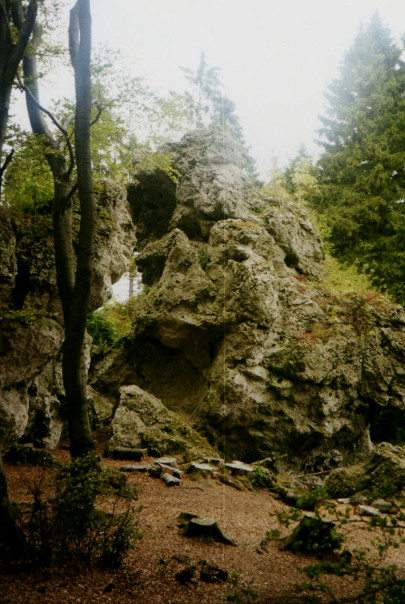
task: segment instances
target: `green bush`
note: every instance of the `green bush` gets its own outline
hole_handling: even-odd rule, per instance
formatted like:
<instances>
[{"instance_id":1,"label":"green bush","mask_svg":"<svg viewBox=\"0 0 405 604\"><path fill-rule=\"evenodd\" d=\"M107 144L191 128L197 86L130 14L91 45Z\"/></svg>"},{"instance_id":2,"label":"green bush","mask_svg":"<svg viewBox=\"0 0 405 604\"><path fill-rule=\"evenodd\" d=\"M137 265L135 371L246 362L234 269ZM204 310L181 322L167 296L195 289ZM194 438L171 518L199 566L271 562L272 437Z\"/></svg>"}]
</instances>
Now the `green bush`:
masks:
<instances>
[{"instance_id":1,"label":"green bush","mask_svg":"<svg viewBox=\"0 0 405 604\"><path fill-rule=\"evenodd\" d=\"M121 496L114 496L109 478L105 476L93 455L73 461L70 465L60 467L53 476L51 481L43 482L30 487L33 503L24 509L20 509L18 522L26 538L27 546L24 560L34 565L40 564L63 563L73 560L87 564L97 563L111 567L115 567L120 565L134 540L140 536L136 532L131 510L131 503L127 501L122 512L117 512L118 507L122 508ZM109 506L108 512L105 508L108 500ZM102 492L104 501L99 501Z\"/></svg>"},{"instance_id":2,"label":"green bush","mask_svg":"<svg viewBox=\"0 0 405 604\"><path fill-rule=\"evenodd\" d=\"M93 343L103 351L107 350L114 347L118 343L120 336L113 323L109 317L107 309L101 309L88 315L86 326L89 333L93 339Z\"/></svg>"},{"instance_id":3,"label":"green bush","mask_svg":"<svg viewBox=\"0 0 405 604\"><path fill-rule=\"evenodd\" d=\"M257 488L266 488L270 490L274 488L276 481L274 476L269 470L262 466L257 465L249 477L252 485Z\"/></svg>"}]
</instances>

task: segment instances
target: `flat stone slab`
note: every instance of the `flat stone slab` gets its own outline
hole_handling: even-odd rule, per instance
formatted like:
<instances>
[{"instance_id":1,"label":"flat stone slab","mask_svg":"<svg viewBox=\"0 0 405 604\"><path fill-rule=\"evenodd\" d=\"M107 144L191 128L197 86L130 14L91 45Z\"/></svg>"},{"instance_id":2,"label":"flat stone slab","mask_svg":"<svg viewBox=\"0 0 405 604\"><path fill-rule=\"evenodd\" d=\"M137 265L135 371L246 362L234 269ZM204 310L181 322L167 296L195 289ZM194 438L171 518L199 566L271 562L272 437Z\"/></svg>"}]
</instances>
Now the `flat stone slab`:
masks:
<instances>
[{"instance_id":1,"label":"flat stone slab","mask_svg":"<svg viewBox=\"0 0 405 604\"><path fill-rule=\"evenodd\" d=\"M393 514L397 513L399 509L397 505L389 501L388 501L381 499L377 499L372 502L372 507L377 509L378 510L382 513L387 514Z\"/></svg>"},{"instance_id":2,"label":"flat stone slab","mask_svg":"<svg viewBox=\"0 0 405 604\"><path fill-rule=\"evenodd\" d=\"M359 515L363 516L367 516L371 517L378 516L380 515L380 511L374 507L362 505L359 505Z\"/></svg>"},{"instance_id":3,"label":"flat stone slab","mask_svg":"<svg viewBox=\"0 0 405 604\"><path fill-rule=\"evenodd\" d=\"M177 459L174 457L162 457L155 460L154 461L155 464L162 464L167 466L176 467L177 465Z\"/></svg>"},{"instance_id":4,"label":"flat stone slab","mask_svg":"<svg viewBox=\"0 0 405 604\"><path fill-rule=\"evenodd\" d=\"M212 474L214 470L213 466L203 463L202 463L195 462L191 463L187 471L188 473L199 472L208 473Z\"/></svg>"},{"instance_id":5,"label":"flat stone slab","mask_svg":"<svg viewBox=\"0 0 405 604\"><path fill-rule=\"evenodd\" d=\"M169 465L158 462L155 462L155 466L159 467L160 468L162 472L167 472L179 478L181 478L182 474L183 474L182 470L179 469Z\"/></svg>"},{"instance_id":6,"label":"flat stone slab","mask_svg":"<svg viewBox=\"0 0 405 604\"><path fill-rule=\"evenodd\" d=\"M147 472L151 469L151 465L139 465L127 464L129 465L124 465L120 467L120 471L123 472Z\"/></svg>"},{"instance_id":7,"label":"flat stone slab","mask_svg":"<svg viewBox=\"0 0 405 604\"><path fill-rule=\"evenodd\" d=\"M240 461L231 461L233 462L225 463L225 467L230 470L232 474L247 474L254 471L253 470L253 469L250 465Z\"/></svg>"},{"instance_id":8,"label":"flat stone slab","mask_svg":"<svg viewBox=\"0 0 405 604\"><path fill-rule=\"evenodd\" d=\"M223 458L207 457L202 460L202 463L217 467L224 465L225 461Z\"/></svg>"}]
</instances>

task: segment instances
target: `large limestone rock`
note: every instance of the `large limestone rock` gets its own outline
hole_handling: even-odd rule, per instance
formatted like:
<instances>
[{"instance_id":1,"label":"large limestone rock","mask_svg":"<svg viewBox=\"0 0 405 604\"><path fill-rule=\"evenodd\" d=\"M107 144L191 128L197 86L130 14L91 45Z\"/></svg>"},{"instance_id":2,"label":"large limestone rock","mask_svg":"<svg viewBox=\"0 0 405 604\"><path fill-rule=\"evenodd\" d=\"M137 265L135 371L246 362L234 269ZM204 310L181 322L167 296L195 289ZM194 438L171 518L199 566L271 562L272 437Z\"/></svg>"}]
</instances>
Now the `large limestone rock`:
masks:
<instances>
[{"instance_id":1,"label":"large limestone rock","mask_svg":"<svg viewBox=\"0 0 405 604\"><path fill-rule=\"evenodd\" d=\"M133 302L134 328L117 357L105 360L94 373L94 386L113 396L123 384L135 384L159 398L165 405L199 429L230 457L253 461L277 452L285 454L288 465L313 470L361 459L369 455L374 442L404 439L405 402L405 316L403 308L374 295L335 296L325 291L315 280L324 273L322 244L306 213L294 205L261 195L242 178L240 158L232 142L216 134L199 132L188 136L169 149L179 176L177 185L160 171L139 174L129 190L129 199L136 222L140 254L138 262L146 288Z\"/></svg>"},{"instance_id":2,"label":"large limestone rock","mask_svg":"<svg viewBox=\"0 0 405 604\"><path fill-rule=\"evenodd\" d=\"M111 426L112 435L107 447L112 450L116 447L147 448L150 454L158 456L169 455L176 455L181 457L182 461L188 461L206 455L214 453L207 441L183 422L172 412L165 407L159 399L138 387L133 385L120 388L119 402Z\"/></svg>"},{"instance_id":3,"label":"large limestone rock","mask_svg":"<svg viewBox=\"0 0 405 604\"><path fill-rule=\"evenodd\" d=\"M16 311L6 314L0 321L0 432L0 447L4 448L21 438L27 431L27 427L31 425L31 434L36 443L54 447L58 442L63 424L59 418L60 401L51 390L52 379L48 379L46 385L40 384L42 371L48 373L55 359L59 354L63 338L63 330L56 321L34 311ZM40 421L32 421L39 415Z\"/></svg>"},{"instance_id":4,"label":"large limestone rock","mask_svg":"<svg viewBox=\"0 0 405 604\"><path fill-rule=\"evenodd\" d=\"M63 425L63 411L64 393L62 381L60 357L63 334L60 302L57 290L53 248L52 219L48 216L21 216L0 207L0 447L4 448L19 439L32 442L41 446L54 447L58 443ZM111 295L111 287L127 269L128 259L132 255L136 240L130 215L127 207L125 190L117 185L106 182L97 189L98 203L98 228L96 238L96 258L91 299L91 309L99 308ZM90 342L87 343L88 357L90 352Z\"/></svg>"}]
</instances>

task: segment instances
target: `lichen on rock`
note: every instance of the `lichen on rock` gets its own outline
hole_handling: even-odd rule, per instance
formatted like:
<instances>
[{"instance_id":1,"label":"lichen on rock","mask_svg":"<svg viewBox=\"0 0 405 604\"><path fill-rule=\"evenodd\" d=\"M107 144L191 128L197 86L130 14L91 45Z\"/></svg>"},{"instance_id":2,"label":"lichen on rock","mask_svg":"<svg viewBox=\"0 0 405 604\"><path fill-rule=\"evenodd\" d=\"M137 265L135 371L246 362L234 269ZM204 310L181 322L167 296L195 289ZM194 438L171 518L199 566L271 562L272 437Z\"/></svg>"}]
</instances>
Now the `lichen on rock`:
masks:
<instances>
[{"instance_id":1,"label":"lichen on rock","mask_svg":"<svg viewBox=\"0 0 405 604\"><path fill-rule=\"evenodd\" d=\"M165 406L183 417L230 457L252 462L278 452L285 455L285 465L310 471L326 469L366 459L381 436L376 418L385 418L385 441L403 438L391 428L389 418L405 418L405 377L403 366L405 347L405 314L403 308L375 295L337 296L317 284L324 271L322 243L306 212L293 204L264 196L243 177L237 148L229 138L210 132L199 131L183 138L181 142L166 147L179 178L176 185L158 172L138 175L129 189L130 208L136 219L139 251L138 267L149 290L133 300L134 326L117 357L105 369L95 367L93 380L96 388L104 384L110 394L118 394L120 386L134 384L161 399Z\"/></svg>"}]
</instances>

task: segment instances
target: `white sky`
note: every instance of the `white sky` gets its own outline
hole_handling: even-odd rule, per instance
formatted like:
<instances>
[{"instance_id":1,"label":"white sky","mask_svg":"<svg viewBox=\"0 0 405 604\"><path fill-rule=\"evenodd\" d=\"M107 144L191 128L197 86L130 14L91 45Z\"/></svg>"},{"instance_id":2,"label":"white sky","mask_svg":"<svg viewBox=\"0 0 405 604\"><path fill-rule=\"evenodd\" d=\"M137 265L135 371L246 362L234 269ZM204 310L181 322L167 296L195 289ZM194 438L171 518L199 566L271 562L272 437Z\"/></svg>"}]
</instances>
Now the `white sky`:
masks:
<instances>
[{"instance_id":1,"label":"white sky","mask_svg":"<svg viewBox=\"0 0 405 604\"><path fill-rule=\"evenodd\" d=\"M263 177L270 167L272 156L276 155L283 162L295 155L300 144L304 143L311 153L316 154L318 149L314 142L318 114L325 114L323 94L327 86L338 73L339 64L356 35L361 23L367 23L376 9L397 39L405 33L405 0L113 0L92 0L93 32L94 45L105 43L122 51L135 75L144 76L151 87L160 92L172 90L183 91L186 85L178 66L197 68L201 51L205 51L209 66L220 68L220 79L225 87L225 93L234 101L246 138Z\"/></svg>"}]
</instances>

